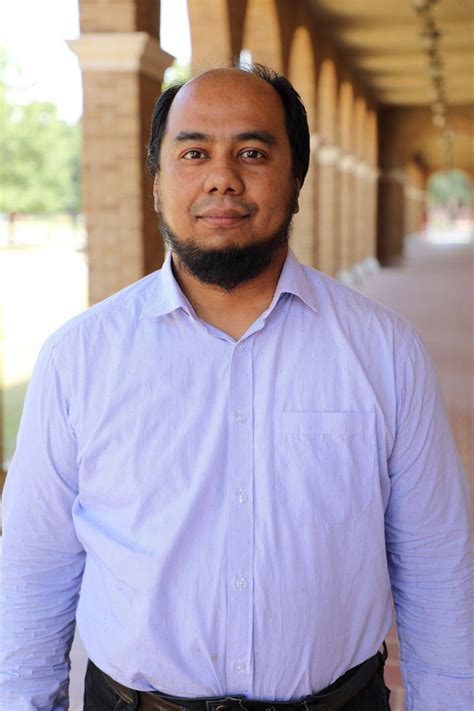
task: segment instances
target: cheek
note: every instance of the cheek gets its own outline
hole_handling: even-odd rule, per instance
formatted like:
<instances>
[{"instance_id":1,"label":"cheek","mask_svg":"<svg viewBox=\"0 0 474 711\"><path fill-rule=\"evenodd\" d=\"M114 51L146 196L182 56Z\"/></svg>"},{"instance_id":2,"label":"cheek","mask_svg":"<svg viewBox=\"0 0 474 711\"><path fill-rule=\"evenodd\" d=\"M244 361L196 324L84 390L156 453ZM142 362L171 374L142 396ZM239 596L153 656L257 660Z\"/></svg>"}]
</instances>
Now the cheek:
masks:
<instances>
[{"instance_id":1,"label":"cheek","mask_svg":"<svg viewBox=\"0 0 474 711\"><path fill-rule=\"evenodd\" d=\"M275 179L269 179L264 186L262 186L260 203L262 212L270 213L270 220L272 214L277 222L282 215L286 214L289 205L291 201L292 191L292 186L286 183L282 184L281 180Z\"/></svg>"}]
</instances>

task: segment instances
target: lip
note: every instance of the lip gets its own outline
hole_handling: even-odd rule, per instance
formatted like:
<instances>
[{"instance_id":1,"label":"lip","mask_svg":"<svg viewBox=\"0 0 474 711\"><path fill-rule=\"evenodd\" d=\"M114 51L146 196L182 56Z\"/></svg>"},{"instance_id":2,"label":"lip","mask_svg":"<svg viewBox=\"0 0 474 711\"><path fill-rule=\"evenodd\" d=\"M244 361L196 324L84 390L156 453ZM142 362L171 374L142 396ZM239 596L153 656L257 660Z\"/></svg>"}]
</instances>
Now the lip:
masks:
<instances>
[{"instance_id":1,"label":"lip","mask_svg":"<svg viewBox=\"0 0 474 711\"><path fill-rule=\"evenodd\" d=\"M198 219L210 226L223 227L230 227L238 225L244 220L249 217L249 213L244 213L234 209L223 209L221 210L214 208L197 215Z\"/></svg>"}]
</instances>

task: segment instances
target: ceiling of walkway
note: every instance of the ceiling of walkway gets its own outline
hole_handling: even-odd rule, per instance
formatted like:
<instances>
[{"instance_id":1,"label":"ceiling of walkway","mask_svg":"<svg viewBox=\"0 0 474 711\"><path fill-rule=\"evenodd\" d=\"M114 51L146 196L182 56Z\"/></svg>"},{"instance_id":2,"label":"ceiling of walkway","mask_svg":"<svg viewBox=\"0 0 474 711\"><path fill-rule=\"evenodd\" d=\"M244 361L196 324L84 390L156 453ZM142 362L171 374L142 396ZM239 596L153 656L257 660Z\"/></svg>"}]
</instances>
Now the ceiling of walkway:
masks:
<instances>
[{"instance_id":1,"label":"ceiling of walkway","mask_svg":"<svg viewBox=\"0 0 474 711\"><path fill-rule=\"evenodd\" d=\"M431 105L442 95L446 106L474 104L474 0L440 0L436 1L410 0L309 0L322 30L334 39L340 50L350 61L378 104L413 107ZM414 6L429 5L428 11L417 12Z\"/></svg>"}]
</instances>

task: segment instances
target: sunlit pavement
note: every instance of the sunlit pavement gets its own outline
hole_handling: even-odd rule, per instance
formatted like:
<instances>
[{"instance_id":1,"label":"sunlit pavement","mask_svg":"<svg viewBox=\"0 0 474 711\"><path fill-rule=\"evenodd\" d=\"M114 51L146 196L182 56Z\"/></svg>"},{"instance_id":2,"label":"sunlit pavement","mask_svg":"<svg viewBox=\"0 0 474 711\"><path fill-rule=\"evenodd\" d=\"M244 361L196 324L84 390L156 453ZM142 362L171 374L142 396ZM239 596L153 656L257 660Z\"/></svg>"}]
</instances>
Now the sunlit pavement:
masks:
<instances>
[{"instance_id":1,"label":"sunlit pavement","mask_svg":"<svg viewBox=\"0 0 474 711\"><path fill-rule=\"evenodd\" d=\"M406 317L415 325L432 355L439 375L448 412L462 460L472 485L474 477L472 465L473 421L473 405L474 355L472 341L473 326L474 252L467 239L446 232L443 238L439 231L431 244L411 240L407 245L405 258L401 266L381 270L357 287L359 291L385 304ZM20 347L22 343L28 352L9 366L11 377L20 378L27 372L44 337L64 320L85 307L86 274L83 254L63 254L61 258L44 250L36 256L16 253L3 263L0 280L4 288L14 290L17 313L11 313L6 324L10 342ZM80 641L75 638L71 654L70 710L81 711L86 657ZM389 638L390 661L387 667L387 681L393 692L391 701L392 711L403 709L401 679L396 661L399 650L393 632ZM25 324L30 324L29 344L25 343Z\"/></svg>"}]
</instances>

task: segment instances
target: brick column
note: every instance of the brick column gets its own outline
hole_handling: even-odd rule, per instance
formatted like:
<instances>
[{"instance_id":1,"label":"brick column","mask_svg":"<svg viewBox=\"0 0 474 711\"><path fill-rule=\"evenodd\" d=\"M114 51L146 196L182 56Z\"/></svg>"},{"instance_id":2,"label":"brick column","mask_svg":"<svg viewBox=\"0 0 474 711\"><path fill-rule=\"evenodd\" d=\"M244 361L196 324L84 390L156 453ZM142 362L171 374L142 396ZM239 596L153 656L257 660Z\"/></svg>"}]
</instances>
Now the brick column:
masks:
<instances>
[{"instance_id":1,"label":"brick column","mask_svg":"<svg viewBox=\"0 0 474 711\"><path fill-rule=\"evenodd\" d=\"M338 249L337 241L338 237L338 173L337 166L340 150L337 145L323 145L317 147L318 179L318 233L317 268L331 275L335 275L336 267L336 257Z\"/></svg>"},{"instance_id":2,"label":"brick column","mask_svg":"<svg viewBox=\"0 0 474 711\"><path fill-rule=\"evenodd\" d=\"M353 262L352 270L354 278L358 281L362 280L364 276L363 260L364 260L366 232L367 228L367 207L366 172L367 166L363 161L357 160L354 165L354 215L353 219L354 239Z\"/></svg>"},{"instance_id":3,"label":"brick column","mask_svg":"<svg viewBox=\"0 0 474 711\"><path fill-rule=\"evenodd\" d=\"M402 256L403 250L404 226L404 198L405 176L403 170L386 170L381 172L378 189L378 208L377 237L378 255L382 264L388 264L396 261Z\"/></svg>"},{"instance_id":4,"label":"brick column","mask_svg":"<svg viewBox=\"0 0 474 711\"><path fill-rule=\"evenodd\" d=\"M82 168L83 207L86 218L88 241L90 298L91 304L102 299L159 267L163 260L163 247L153 209L151 181L147 177L144 163L153 103L160 93L164 70L172 63L172 57L161 50L158 41L146 32L83 33L80 38L69 43L72 50L78 55L83 75L84 99Z\"/></svg>"},{"instance_id":5,"label":"brick column","mask_svg":"<svg viewBox=\"0 0 474 711\"><path fill-rule=\"evenodd\" d=\"M281 4L271 0L247 0L245 17L243 25L242 47L251 51L253 61L267 65L278 72L283 71L282 37L280 33L280 21L279 12Z\"/></svg>"},{"instance_id":6,"label":"brick column","mask_svg":"<svg viewBox=\"0 0 474 711\"><path fill-rule=\"evenodd\" d=\"M233 29L230 22L228 4L227 0L188 0L188 7L191 33L192 51L192 64L194 73L224 64L229 64L238 53L237 46L233 47Z\"/></svg>"},{"instance_id":7,"label":"brick column","mask_svg":"<svg viewBox=\"0 0 474 711\"><path fill-rule=\"evenodd\" d=\"M421 230L423 225L424 209L426 198L426 193L421 189L411 184L407 184L404 189L405 205L405 221L404 229L405 235L416 233Z\"/></svg>"},{"instance_id":8,"label":"brick column","mask_svg":"<svg viewBox=\"0 0 474 711\"><path fill-rule=\"evenodd\" d=\"M367 233L366 246L364 258L364 268L367 273L375 273L381 268L377 256L377 204L378 182L380 173L379 170L369 165L367 168L367 203L368 207L367 214Z\"/></svg>"},{"instance_id":9,"label":"brick column","mask_svg":"<svg viewBox=\"0 0 474 711\"><path fill-rule=\"evenodd\" d=\"M291 240L291 246L297 257L300 261L309 266L318 267L317 260L317 177L317 167L316 158L318 137L316 133L311 136L311 151L309 167L299 199L299 211L294 218L294 228Z\"/></svg>"},{"instance_id":10,"label":"brick column","mask_svg":"<svg viewBox=\"0 0 474 711\"><path fill-rule=\"evenodd\" d=\"M355 258L353 268L353 275L355 279L360 281L368 274L376 272L380 267L376 255L376 224L377 202L376 190L378 175L378 171L364 161L358 161L356 167L356 214L355 218L356 240Z\"/></svg>"},{"instance_id":11,"label":"brick column","mask_svg":"<svg viewBox=\"0 0 474 711\"><path fill-rule=\"evenodd\" d=\"M338 163L339 181L339 244L336 276L339 280L349 284L353 282L351 268L354 262L354 223L353 219L354 215L354 198L355 180L354 176L355 158L349 154L343 154Z\"/></svg>"},{"instance_id":12,"label":"brick column","mask_svg":"<svg viewBox=\"0 0 474 711\"><path fill-rule=\"evenodd\" d=\"M365 275L376 272L380 267L376 255L376 231L377 189L378 171L368 164L360 161L357 168L358 178L358 198L360 202L357 219L357 251L355 269L356 276L363 279Z\"/></svg>"}]
</instances>

